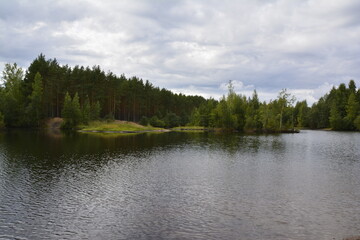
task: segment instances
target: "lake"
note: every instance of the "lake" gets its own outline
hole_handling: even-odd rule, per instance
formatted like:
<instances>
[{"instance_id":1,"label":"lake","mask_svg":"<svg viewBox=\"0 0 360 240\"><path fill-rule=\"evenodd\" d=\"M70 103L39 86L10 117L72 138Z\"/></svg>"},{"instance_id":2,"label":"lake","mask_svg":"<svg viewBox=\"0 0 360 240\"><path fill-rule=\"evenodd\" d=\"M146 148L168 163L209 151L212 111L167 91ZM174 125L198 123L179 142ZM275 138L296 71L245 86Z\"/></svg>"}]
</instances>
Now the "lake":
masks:
<instances>
[{"instance_id":1,"label":"lake","mask_svg":"<svg viewBox=\"0 0 360 240\"><path fill-rule=\"evenodd\" d=\"M319 131L303 131L299 134L255 135L205 133L171 133L112 136L72 133L54 133L20 130L0 133L0 239L240 239L337 239L360 234L360 133Z\"/></svg>"}]
</instances>

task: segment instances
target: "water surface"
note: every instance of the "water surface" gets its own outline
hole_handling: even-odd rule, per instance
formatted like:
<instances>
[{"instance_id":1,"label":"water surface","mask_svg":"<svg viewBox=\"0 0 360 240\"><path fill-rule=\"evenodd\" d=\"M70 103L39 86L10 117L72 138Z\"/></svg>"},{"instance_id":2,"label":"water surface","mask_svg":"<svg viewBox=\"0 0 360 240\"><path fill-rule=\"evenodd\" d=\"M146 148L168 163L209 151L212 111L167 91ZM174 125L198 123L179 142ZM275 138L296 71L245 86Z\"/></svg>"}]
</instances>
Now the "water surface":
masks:
<instances>
[{"instance_id":1,"label":"water surface","mask_svg":"<svg viewBox=\"0 0 360 240\"><path fill-rule=\"evenodd\" d=\"M83 134L52 134L30 131L13 131L0 133L0 239L217 239L341 239L346 236L360 235L360 134L318 131L303 131L299 134L267 135L218 134L210 133L167 133L106 137Z\"/></svg>"}]
</instances>

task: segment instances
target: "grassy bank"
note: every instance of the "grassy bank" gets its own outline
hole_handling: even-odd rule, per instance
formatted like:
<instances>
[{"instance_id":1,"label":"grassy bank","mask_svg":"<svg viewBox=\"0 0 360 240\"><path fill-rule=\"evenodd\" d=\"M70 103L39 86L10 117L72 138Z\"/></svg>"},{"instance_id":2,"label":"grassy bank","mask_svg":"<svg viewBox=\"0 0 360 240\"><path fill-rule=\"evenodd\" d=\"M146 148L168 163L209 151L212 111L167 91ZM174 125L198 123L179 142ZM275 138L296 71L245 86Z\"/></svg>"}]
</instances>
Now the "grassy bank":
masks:
<instances>
[{"instance_id":1,"label":"grassy bank","mask_svg":"<svg viewBox=\"0 0 360 240\"><path fill-rule=\"evenodd\" d=\"M139 132L158 131L162 131L165 129L150 127L152 126L144 126L131 122L115 120L115 121L110 122L102 121L93 121L91 122L87 125L80 125L79 127L80 131L87 132L107 132L122 133L120 132L126 133Z\"/></svg>"},{"instance_id":2,"label":"grassy bank","mask_svg":"<svg viewBox=\"0 0 360 240\"><path fill-rule=\"evenodd\" d=\"M173 131L178 131L193 132L197 132L208 131L213 130L212 128L208 128L200 126L179 126L181 127L177 127L170 129Z\"/></svg>"}]
</instances>

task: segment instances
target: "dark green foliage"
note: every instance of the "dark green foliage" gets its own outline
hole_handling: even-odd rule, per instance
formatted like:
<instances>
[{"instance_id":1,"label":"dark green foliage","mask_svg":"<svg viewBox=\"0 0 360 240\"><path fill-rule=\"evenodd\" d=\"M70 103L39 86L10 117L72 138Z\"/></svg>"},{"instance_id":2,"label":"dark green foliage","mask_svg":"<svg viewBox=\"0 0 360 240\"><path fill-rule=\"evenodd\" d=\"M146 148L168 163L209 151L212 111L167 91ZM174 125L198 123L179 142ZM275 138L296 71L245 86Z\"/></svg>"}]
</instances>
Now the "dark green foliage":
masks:
<instances>
[{"instance_id":1,"label":"dark green foliage","mask_svg":"<svg viewBox=\"0 0 360 240\"><path fill-rule=\"evenodd\" d=\"M218 103L217 101L211 98L205 102L201 103L199 107L194 109L192 113L188 122L190 122L190 125L196 126L200 126L209 127L214 125L212 121L212 113L216 107ZM181 125L186 125L182 123L181 123Z\"/></svg>"},{"instance_id":2,"label":"dark green foliage","mask_svg":"<svg viewBox=\"0 0 360 240\"><path fill-rule=\"evenodd\" d=\"M171 128L176 127L180 125L180 117L179 117L174 113L167 113L166 116L165 116L163 121L164 121L166 129L167 128Z\"/></svg>"},{"instance_id":3,"label":"dark green foliage","mask_svg":"<svg viewBox=\"0 0 360 240\"><path fill-rule=\"evenodd\" d=\"M4 128L5 127L4 116L0 111L0 129Z\"/></svg>"},{"instance_id":4,"label":"dark green foliage","mask_svg":"<svg viewBox=\"0 0 360 240\"><path fill-rule=\"evenodd\" d=\"M358 115L356 119L354 121L354 125L356 129L360 131L360 115Z\"/></svg>"},{"instance_id":5,"label":"dark green foliage","mask_svg":"<svg viewBox=\"0 0 360 240\"><path fill-rule=\"evenodd\" d=\"M231 82L229 82L228 89L229 89L227 97L224 96L217 105L212 111L209 118L209 125L220 128L226 129L230 129L242 131L245 125L246 104L246 98L241 95L237 95L234 91L233 86Z\"/></svg>"},{"instance_id":6,"label":"dark green foliage","mask_svg":"<svg viewBox=\"0 0 360 240\"><path fill-rule=\"evenodd\" d=\"M36 73L39 72L43 79L43 111L44 117L61 117L61 109L63 109L65 93L68 92L72 96L77 92L79 96L79 102L82 110L87 99L89 99L92 113L90 119L94 119L112 114L115 119L130 121L139 121L142 115L149 118L155 115L159 112L163 117L168 112L172 112L181 117L184 122L190 115L193 109L206 101L203 97L197 96L187 96L180 94L175 94L168 90L155 87L150 83L136 77L127 78L123 75L117 76L110 72L106 73L101 70L99 66L89 67L76 66L72 68L66 66L60 66L56 59L47 59L41 54L31 63L26 73L25 79L22 85L22 92L25 97L29 97L32 91L32 86ZM29 100L27 100L26 105L28 104Z\"/></svg>"},{"instance_id":7,"label":"dark green foliage","mask_svg":"<svg viewBox=\"0 0 360 240\"><path fill-rule=\"evenodd\" d=\"M351 93L355 94L356 92L356 85L354 80L350 80L349 83L349 87L350 95Z\"/></svg>"},{"instance_id":8,"label":"dark green foliage","mask_svg":"<svg viewBox=\"0 0 360 240\"><path fill-rule=\"evenodd\" d=\"M360 105L356 98L355 93L355 91L351 91L348 100L346 107L346 115L344 118L344 123L347 131L348 130L354 130L357 128L356 125L355 121L356 119L360 114Z\"/></svg>"},{"instance_id":9,"label":"dark green foliage","mask_svg":"<svg viewBox=\"0 0 360 240\"><path fill-rule=\"evenodd\" d=\"M43 81L40 73L36 73L34 81L32 84L32 92L29 98L30 101L28 106L27 107L27 112L26 112L28 116L28 124L32 126L39 126L40 122L43 118Z\"/></svg>"},{"instance_id":10,"label":"dark green foliage","mask_svg":"<svg viewBox=\"0 0 360 240\"><path fill-rule=\"evenodd\" d=\"M62 115L64 119L64 120L63 128L73 128L77 126L77 125L81 123L82 115L82 114L79 102L79 97L77 93L75 95L72 100L71 98L69 94L70 93L66 93L64 102L64 106L62 111Z\"/></svg>"},{"instance_id":11,"label":"dark green foliage","mask_svg":"<svg viewBox=\"0 0 360 240\"><path fill-rule=\"evenodd\" d=\"M252 130L258 130L262 128L262 125L260 115L260 104L257 93L255 90L252 98L248 100L245 119L245 129Z\"/></svg>"},{"instance_id":12,"label":"dark green foliage","mask_svg":"<svg viewBox=\"0 0 360 240\"><path fill-rule=\"evenodd\" d=\"M101 109L99 101L95 101L97 102L91 106L90 109L90 120L97 120L101 117L100 116Z\"/></svg>"},{"instance_id":13,"label":"dark green foliage","mask_svg":"<svg viewBox=\"0 0 360 240\"><path fill-rule=\"evenodd\" d=\"M277 130L279 125L278 123L279 119L278 109L278 103L275 99L275 101L270 101L270 103L268 104L264 103L261 105L259 110L260 114L260 120L262 124L262 128L264 131L268 131L268 130L272 131L276 131Z\"/></svg>"},{"instance_id":14,"label":"dark green foliage","mask_svg":"<svg viewBox=\"0 0 360 240\"><path fill-rule=\"evenodd\" d=\"M104 120L106 120L108 122L113 122L115 119L113 114L111 113L107 114L104 118Z\"/></svg>"},{"instance_id":15,"label":"dark green foliage","mask_svg":"<svg viewBox=\"0 0 360 240\"><path fill-rule=\"evenodd\" d=\"M3 103L2 108L2 112L4 115L4 121L6 126L13 127L19 127L25 125L26 120L26 116L24 115L25 109L25 99L22 93L21 89L21 85L23 81L23 70L17 66L16 62L15 64L6 64L3 72L3 76L4 88L2 92L2 98Z\"/></svg>"},{"instance_id":16,"label":"dark green foliage","mask_svg":"<svg viewBox=\"0 0 360 240\"><path fill-rule=\"evenodd\" d=\"M308 126L312 128L331 128L334 130L356 130L356 125L355 121L359 114L359 90L356 90L356 85L354 80L350 80L348 89L345 84L340 84L338 88L333 88L330 92L323 97L316 103L312 106L307 117Z\"/></svg>"},{"instance_id":17,"label":"dark green foliage","mask_svg":"<svg viewBox=\"0 0 360 240\"><path fill-rule=\"evenodd\" d=\"M75 126L80 123L81 123L81 119L82 115L80 106L78 93L76 92L75 96L73 97L72 104L72 116L73 122Z\"/></svg>"},{"instance_id":18,"label":"dark green foliage","mask_svg":"<svg viewBox=\"0 0 360 240\"><path fill-rule=\"evenodd\" d=\"M142 116L139 122L139 124L144 125L142 126L147 126L149 124L149 120L148 117L144 116Z\"/></svg>"},{"instance_id":19,"label":"dark green foliage","mask_svg":"<svg viewBox=\"0 0 360 240\"><path fill-rule=\"evenodd\" d=\"M308 119L308 125L304 125L314 129L326 128L330 126L329 121L330 111L330 107L327 102L328 102L328 95L323 96L325 97L320 98L318 102L313 105L309 112Z\"/></svg>"},{"instance_id":20,"label":"dark green foliage","mask_svg":"<svg viewBox=\"0 0 360 240\"><path fill-rule=\"evenodd\" d=\"M159 127L161 128L165 127L165 122L161 120L156 116L153 116L150 120L149 122L151 126L155 127Z\"/></svg>"},{"instance_id":21,"label":"dark green foliage","mask_svg":"<svg viewBox=\"0 0 360 240\"><path fill-rule=\"evenodd\" d=\"M331 106L330 116L329 120L331 128L334 130L344 130L345 126L344 127L344 122L340 112L338 106L334 103L332 107Z\"/></svg>"},{"instance_id":22,"label":"dark green foliage","mask_svg":"<svg viewBox=\"0 0 360 240\"><path fill-rule=\"evenodd\" d=\"M306 101L306 100L301 102L297 102L294 111L294 116L296 116L295 122L295 126L299 127L300 128L307 126L309 126L309 120L308 118L310 109L309 108Z\"/></svg>"},{"instance_id":23,"label":"dark green foliage","mask_svg":"<svg viewBox=\"0 0 360 240\"><path fill-rule=\"evenodd\" d=\"M299 102L295 104L295 100L285 91L280 92L278 98L267 103L260 103L256 91L250 99L236 93L230 81L228 94L218 101L197 96L186 96L182 94L175 94L168 90L155 87L149 82L136 77L127 78L123 75L117 76L111 72L106 73L98 66L88 67L76 66L72 68L66 65L62 66L54 59L47 59L41 53L30 65L25 74L16 64L6 64L3 73L3 86L0 86L0 113L3 117L4 124L8 127L38 126L44 118L63 117L67 127L72 128L80 123L85 123L102 118L130 121L139 121L145 125L149 124L159 127L172 127L180 125L196 125L242 131L278 131L296 127L327 128L331 127L335 130L352 130L359 129L359 116L360 90L356 88L355 81L351 80L348 85L340 84L338 88L334 88L310 108L306 102Z\"/></svg>"},{"instance_id":24,"label":"dark green foliage","mask_svg":"<svg viewBox=\"0 0 360 240\"><path fill-rule=\"evenodd\" d=\"M64 119L63 128L69 128L73 127L71 122L72 114L72 100L68 92L67 92L65 96L64 103L62 111L62 116Z\"/></svg>"},{"instance_id":25,"label":"dark green foliage","mask_svg":"<svg viewBox=\"0 0 360 240\"><path fill-rule=\"evenodd\" d=\"M91 119L91 108L90 103L88 98L86 98L84 103L82 107L82 122L85 124L89 123L89 122Z\"/></svg>"}]
</instances>

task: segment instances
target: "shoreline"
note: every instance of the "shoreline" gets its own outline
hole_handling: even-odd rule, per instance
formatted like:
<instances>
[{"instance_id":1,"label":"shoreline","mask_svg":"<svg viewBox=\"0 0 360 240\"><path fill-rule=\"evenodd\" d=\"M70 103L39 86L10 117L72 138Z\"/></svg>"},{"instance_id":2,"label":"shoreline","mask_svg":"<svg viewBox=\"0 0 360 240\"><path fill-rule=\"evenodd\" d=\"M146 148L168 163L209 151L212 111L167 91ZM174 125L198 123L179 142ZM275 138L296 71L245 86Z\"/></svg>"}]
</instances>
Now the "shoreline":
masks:
<instances>
[{"instance_id":1,"label":"shoreline","mask_svg":"<svg viewBox=\"0 0 360 240\"><path fill-rule=\"evenodd\" d=\"M119 134L124 133L122 134L135 133L144 133L159 132L157 133L165 132L169 132L172 130L162 129L160 130L141 130L137 131L125 130L120 131L104 130L76 130L77 132L84 133L115 133Z\"/></svg>"}]
</instances>

